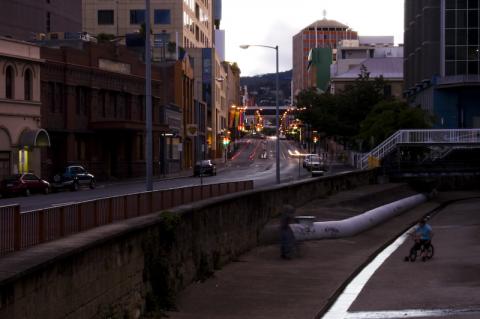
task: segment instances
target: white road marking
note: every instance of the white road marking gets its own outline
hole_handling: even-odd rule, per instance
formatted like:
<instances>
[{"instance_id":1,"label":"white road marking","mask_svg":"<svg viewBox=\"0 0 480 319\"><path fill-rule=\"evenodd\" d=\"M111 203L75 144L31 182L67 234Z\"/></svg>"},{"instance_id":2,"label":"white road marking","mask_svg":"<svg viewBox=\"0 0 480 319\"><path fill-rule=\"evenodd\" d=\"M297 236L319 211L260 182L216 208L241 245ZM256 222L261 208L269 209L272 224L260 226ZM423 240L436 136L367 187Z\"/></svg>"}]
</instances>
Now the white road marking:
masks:
<instances>
[{"instance_id":1,"label":"white road marking","mask_svg":"<svg viewBox=\"0 0 480 319\"><path fill-rule=\"evenodd\" d=\"M348 310L361 292L368 281L382 264L383 264L388 257L405 242L408 237L409 230L403 234L376 256L347 286L332 306L322 318L327 319L351 318L353 317L348 317Z\"/></svg>"},{"instance_id":2,"label":"white road marking","mask_svg":"<svg viewBox=\"0 0 480 319\"><path fill-rule=\"evenodd\" d=\"M414 309L408 310L384 311L358 312L354 312L348 313L345 319L384 319L407 318L436 317L440 317L460 315L474 315L480 314L480 309L461 309L457 310L451 309L434 309L430 310Z\"/></svg>"}]
</instances>

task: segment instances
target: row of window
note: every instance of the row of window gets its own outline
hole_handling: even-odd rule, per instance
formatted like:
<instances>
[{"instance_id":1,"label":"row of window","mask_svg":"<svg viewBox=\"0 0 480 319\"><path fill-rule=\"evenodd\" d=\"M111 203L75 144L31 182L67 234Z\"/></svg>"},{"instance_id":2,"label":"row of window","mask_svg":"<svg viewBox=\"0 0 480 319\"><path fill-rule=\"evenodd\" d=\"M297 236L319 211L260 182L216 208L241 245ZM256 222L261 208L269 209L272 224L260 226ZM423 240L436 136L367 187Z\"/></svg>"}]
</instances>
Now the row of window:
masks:
<instances>
[{"instance_id":1,"label":"row of window","mask_svg":"<svg viewBox=\"0 0 480 319\"><path fill-rule=\"evenodd\" d=\"M478 75L479 73L479 62L477 61L449 61L445 62L445 75L447 76L458 75L464 75L468 74L473 75Z\"/></svg>"},{"instance_id":2,"label":"row of window","mask_svg":"<svg viewBox=\"0 0 480 319\"><path fill-rule=\"evenodd\" d=\"M15 99L15 72L12 66L8 66L5 71L5 99ZM32 73L30 69L26 69L24 76L24 100L29 101L33 99L33 82Z\"/></svg>"},{"instance_id":3,"label":"row of window","mask_svg":"<svg viewBox=\"0 0 480 319\"><path fill-rule=\"evenodd\" d=\"M446 9L474 9L479 8L479 0L446 0L445 3Z\"/></svg>"},{"instance_id":4,"label":"row of window","mask_svg":"<svg viewBox=\"0 0 480 319\"><path fill-rule=\"evenodd\" d=\"M115 23L114 10L97 10L97 21L98 25L114 25ZM171 24L171 11L168 9L154 9L154 24ZM145 22L145 9L136 9L134 10L130 10L130 24L135 25L139 25Z\"/></svg>"},{"instance_id":5,"label":"row of window","mask_svg":"<svg viewBox=\"0 0 480 319\"><path fill-rule=\"evenodd\" d=\"M462 60L467 61L465 60L474 61L479 61L480 53L479 55L480 49L478 46L447 46L445 49L445 60Z\"/></svg>"},{"instance_id":6,"label":"row of window","mask_svg":"<svg viewBox=\"0 0 480 319\"><path fill-rule=\"evenodd\" d=\"M321 33L316 34L318 35L313 34L307 35L309 34L304 34L303 37L304 40L309 40L307 39L314 40L317 38L319 40L335 39L336 40L350 39L352 37L347 37L347 34L345 33L333 33L329 34Z\"/></svg>"},{"instance_id":7,"label":"row of window","mask_svg":"<svg viewBox=\"0 0 480 319\"><path fill-rule=\"evenodd\" d=\"M477 28L479 25L479 9L473 10L446 10L445 17L445 28Z\"/></svg>"},{"instance_id":8,"label":"row of window","mask_svg":"<svg viewBox=\"0 0 480 319\"><path fill-rule=\"evenodd\" d=\"M476 45L480 44L479 39L480 34L478 29L445 29L445 46L453 46L458 45L456 46L471 45Z\"/></svg>"}]
</instances>

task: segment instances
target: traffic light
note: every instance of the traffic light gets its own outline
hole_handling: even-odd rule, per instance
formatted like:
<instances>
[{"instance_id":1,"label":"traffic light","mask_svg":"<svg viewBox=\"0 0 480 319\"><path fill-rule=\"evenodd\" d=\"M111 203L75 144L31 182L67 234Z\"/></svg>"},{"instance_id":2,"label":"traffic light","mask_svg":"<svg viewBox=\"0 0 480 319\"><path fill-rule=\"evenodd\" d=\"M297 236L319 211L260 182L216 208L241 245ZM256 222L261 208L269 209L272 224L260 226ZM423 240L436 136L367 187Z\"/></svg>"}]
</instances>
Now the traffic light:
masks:
<instances>
[{"instance_id":1,"label":"traffic light","mask_svg":"<svg viewBox=\"0 0 480 319\"><path fill-rule=\"evenodd\" d=\"M223 137L223 144L224 146L228 146L230 142L230 139L227 137Z\"/></svg>"}]
</instances>

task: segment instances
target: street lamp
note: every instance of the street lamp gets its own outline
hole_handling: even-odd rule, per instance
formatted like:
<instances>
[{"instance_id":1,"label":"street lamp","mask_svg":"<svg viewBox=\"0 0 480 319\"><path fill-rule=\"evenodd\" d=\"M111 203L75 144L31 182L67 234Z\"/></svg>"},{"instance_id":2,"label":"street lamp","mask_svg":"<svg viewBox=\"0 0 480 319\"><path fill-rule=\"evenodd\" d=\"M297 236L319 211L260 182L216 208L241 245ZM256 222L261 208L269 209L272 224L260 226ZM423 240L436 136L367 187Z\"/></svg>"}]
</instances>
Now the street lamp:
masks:
<instances>
[{"instance_id":1,"label":"street lamp","mask_svg":"<svg viewBox=\"0 0 480 319\"><path fill-rule=\"evenodd\" d=\"M151 59L150 36L150 0L146 0L145 3L146 10L145 11L145 66L146 68L145 73L145 96L146 118L146 191L153 191L153 152L152 147L153 143L152 132L152 99L151 68Z\"/></svg>"},{"instance_id":2,"label":"street lamp","mask_svg":"<svg viewBox=\"0 0 480 319\"><path fill-rule=\"evenodd\" d=\"M276 50L276 183L280 185L280 161L279 130L279 50L278 46L256 45L240 45L240 48L244 49L248 49L250 47L262 47Z\"/></svg>"}]
</instances>

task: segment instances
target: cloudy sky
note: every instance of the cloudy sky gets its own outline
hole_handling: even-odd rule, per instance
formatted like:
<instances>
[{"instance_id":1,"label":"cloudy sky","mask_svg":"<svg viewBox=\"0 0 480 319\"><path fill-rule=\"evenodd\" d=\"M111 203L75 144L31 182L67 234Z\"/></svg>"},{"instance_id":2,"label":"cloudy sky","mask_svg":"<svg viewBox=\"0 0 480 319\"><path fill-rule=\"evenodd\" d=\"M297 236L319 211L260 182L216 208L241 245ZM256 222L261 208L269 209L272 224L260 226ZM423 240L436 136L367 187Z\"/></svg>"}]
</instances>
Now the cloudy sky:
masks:
<instances>
[{"instance_id":1,"label":"cloudy sky","mask_svg":"<svg viewBox=\"0 0 480 319\"><path fill-rule=\"evenodd\" d=\"M323 10L327 11L327 19L332 19L348 25L360 35L394 35L396 44L403 43L403 10L404 0L263 0L223 0L223 11L221 27L226 33L226 59L233 62L237 62L242 72L242 76L247 76L275 72L275 54L274 50L259 48L239 49L240 44L261 44L274 46L279 45L281 71L291 69L292 65L292 37L302 29L315 21L323 18Z\"/></svg>"}]
</instances>

